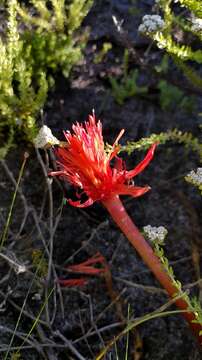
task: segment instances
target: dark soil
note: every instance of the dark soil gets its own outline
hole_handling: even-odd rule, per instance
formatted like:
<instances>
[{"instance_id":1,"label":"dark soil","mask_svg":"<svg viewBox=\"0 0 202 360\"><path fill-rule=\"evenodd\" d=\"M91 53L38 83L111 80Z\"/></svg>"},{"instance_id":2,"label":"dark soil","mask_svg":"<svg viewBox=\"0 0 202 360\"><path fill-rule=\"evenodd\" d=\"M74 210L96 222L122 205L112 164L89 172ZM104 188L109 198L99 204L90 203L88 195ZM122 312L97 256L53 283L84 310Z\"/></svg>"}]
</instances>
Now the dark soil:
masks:
<instances>
[{"instance_id":1,"label":"dark soil","mask_svg":"<svg viewBox=\"0 0 202 360\"><path fill-rule=\"evenodd\" d=\"M82 210L66 205L61 209L65 190L65 197L75 197L74 191L68 184L61 184L57 181L49 182L49 191L40 161L49 169L53 167L50 154L42 152L37 155L32 149L20 144L1 164L0 181L1 196L0 205L0 225L3 229L15 187L12 181L12 175L17 178L25 149L31 154L28 159L15 206L7 240L2 252L15 262L27 265L27 271L20 273L5 258L0 258L0 353L5 355L22 306L23 312L12 346L20 346L32 323L30 316L36 317L44 302L44 289L48 288L43 272L47 270L48 259L46 252L38 275L33 279L35 268L33 260L33 252L44 255L44 243L49 246L51 234L51 217L50 197L53 196L53 215L54 223L60 218L54 236L53 261L55 274L52 267L49 289L53 288L53 281L56 277L67 278L68 274L64 270L65 265L76 264L99 252L105 257L111 269L113 290L119 298L112 304L112 296L103 277L92 277L84 287L62 288L64 315L61 306L60 294L57 290L49 301L49 311L52 322L48 327L43 323L37 325L30 337L31 343L24 341L20 359L79 359L94 360L100 351L117 335L125 328L129 308L130 318L140 317L153 311L168 302L168 298L150 272L99 203L89 208ZM143 14L151 13L153 1L139 0L137 11L130 11L133 2L124 0L97 1L83 25L91 28L90 36L84 59L74 70L69 81L58 74L54 90L50 93L43 116L39 121L48 125L56 136L63 140L62 129L71 129L71 124L76 121L83 122L93 109L102 121L104 136L107 142L112 143L121 129L125 128L125 134L121 141L123 145L129 140L137 140L150 134L177 128L183 131L189 131L195 136L199 136L200 113L202 108L200 97L185 88L183 76L171 65L170 78L178 79L186 94L195 96L195 109L189 113L177 107L164 111L160 108L157 80L153 74L140 68L140 82L148 85L149 91L146 97L133 97L126 100L123 105L118 105L112 95L109 82L109 75L117 76L122 74L122 67L124 47L135 48L141 57L150 44L148 39L142 38L136 33ZM199 166L198 156L178 144L169 143L165 145L159 145L154 159L147 170L137 178L137 182L142 185L149 184L152 189L149 193L137 200L130 198L123 198L125 206L139 228L149 224L156 226L164 225L168 230L165 251L178 279L185 285L191 284L198 280L199 275L193 260L193 247L200 256L202 223L200 218L201 200L197 190L185 182L184 177L189 171ZM128 360L198 360L202 358L196 343L187 325L179 314L147 321L129 334ZM127 338L122 336L108 352L104 359L125 359ZM111 42L113 47L100 63L94 64L94 58L104 42ZM134 152L130 157L123 154L128 168L132 168L145 154L141 152ZM151 62L160 61L162 53L153 46L148 55ZM120 36L112 20L112 14L122 21L122 26L125 33ZM191 288L191 294L199 296L201 287L196 285ZM130 69L138 66L131 54L130 61ZM40 318L47 322L47 314L45 310ZM71 351L70 341L75 349ZM175 310L174 306L168 310ZM29 351L25 348L30 345Z\"/></svg>"}]
</instances>

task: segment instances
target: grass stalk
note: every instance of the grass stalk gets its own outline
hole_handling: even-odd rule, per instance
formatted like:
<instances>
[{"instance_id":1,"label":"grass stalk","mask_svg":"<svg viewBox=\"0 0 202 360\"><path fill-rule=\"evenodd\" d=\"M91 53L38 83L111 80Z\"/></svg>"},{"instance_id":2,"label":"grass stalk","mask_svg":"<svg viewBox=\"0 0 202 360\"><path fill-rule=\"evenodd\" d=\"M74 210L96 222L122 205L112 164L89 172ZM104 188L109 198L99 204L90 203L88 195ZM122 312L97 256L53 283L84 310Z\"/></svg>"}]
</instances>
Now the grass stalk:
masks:
<instances>
[{"instance_id":1,"label":"grass stalk","mask_svg":"<svg viewBox=\"0 0 202 360\"><path fill-rule=\"evenodd\" d=\"M15 189L11 203L7 219L4 229L1 239L0 246L0 252L2 248L3 247L5 242L7 238L9 227L11 220L13 209L15 203L16 197L20 183L20 182L22 178L26 162L29 155L26 151L24 154L24 156L23 163L22 163L17 181Z\"/></svg>"}]
</instances>

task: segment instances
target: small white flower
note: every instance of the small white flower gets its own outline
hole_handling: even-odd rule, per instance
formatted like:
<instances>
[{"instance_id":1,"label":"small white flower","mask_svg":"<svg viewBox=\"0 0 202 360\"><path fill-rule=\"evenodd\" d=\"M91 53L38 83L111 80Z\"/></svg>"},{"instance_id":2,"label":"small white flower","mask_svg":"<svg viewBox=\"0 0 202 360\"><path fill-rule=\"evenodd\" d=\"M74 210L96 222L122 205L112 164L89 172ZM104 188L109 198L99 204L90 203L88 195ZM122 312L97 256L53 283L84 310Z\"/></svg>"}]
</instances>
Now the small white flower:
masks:
<instances>
[{"instance_id":1,"label":"small white flower","mask_svg":"<svg viewBox=\"0 0 202 360\"><path fill-rule=\"evenodd\" d=\"M202 168L197 168L196 173L193 169L190 173L189 172L185 178L187 181L195 185L196 186L200 186L198 187L202 186Z\"/></svg>"},{"instance_id":2,"label":"small white flower","mask_svg":"<svg viewBox=\"0 0 202 360\"><path fill-rule=\"evenodd\" d=\"M160 242L158 243L163 244L165 238L168 232L167 230L164 226L154 227L150 226L152 225L146 225L148 226L144 226L143 229L146 235L151 242Z\"/></svg>"},{"instance_id":3,"label":"small white flower","mask_svg":"<svg viewBox=\"0 0 202 360\"><path fill-rule=\"evenodd\" d=\"M202 19L200 18L192 18L191 20L192 24L191 29L192 27L192 31L198 32L196 31L202 31Z\"/></svg>"},{"instance_id":4,"label":"small white flower","mask_svg":"<svg viewBox=\"0 0 202 360\"><path fill-rule=\"evenodd\" d=\"M160 30L165 26L165 22L164 21L161 17L160 15L145 15L142 19L142 24L139 26L138 31L142 33L149 33L156 32Z\"/></svg>"},{"instance_id":5,"label":"small white flower","mask_svg":"<svg viewBox=\"0 0 202 360\"><path fill-rule=\"evenodd\" d=\"M38 134L34 140L34 144L36 148L43 148L47 146L48 145L55 145L59 144L59 140L53 135L51 130L48 126L44 125L43 125L39 131Z\"/></svg>"},{"instance_id":6,"label":"small white flower","mask_svg":"<svg viewBox=\"0 0 202 360\"><path fill-rule=\"evenodd\" d=\"M16 266L16 269L15 270L17 274L25 273L27 270L26 266L24 265L20 265Z\"/></svg>"},{"instance_id":7,"label":"small white flower","mask_svg":"<svg viewBox=\"0 0 202 360\"><path fill-rule=\"evenodd\" d=\"M42 298L40 293L36 293L32 296L32 300L41 301L41 297Z\"/></svg>"}]
</instances>

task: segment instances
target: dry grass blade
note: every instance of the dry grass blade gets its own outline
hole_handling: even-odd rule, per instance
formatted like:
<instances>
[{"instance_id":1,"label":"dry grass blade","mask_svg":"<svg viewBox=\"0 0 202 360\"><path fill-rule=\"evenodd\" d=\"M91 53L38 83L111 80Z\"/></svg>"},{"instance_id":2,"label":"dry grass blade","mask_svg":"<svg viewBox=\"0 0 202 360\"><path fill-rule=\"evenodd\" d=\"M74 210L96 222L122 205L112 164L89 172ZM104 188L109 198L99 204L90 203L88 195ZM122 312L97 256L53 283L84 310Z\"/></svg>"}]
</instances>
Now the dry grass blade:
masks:
<instances>
[{"instance_id":1,"label":"dry grass blade","mask_svg":"<svg viewBox=\"0 0 202 360\"><path fill-rule=\"evenodd\" d=\"M0 246L0 250L1 250L6 240L8 232L9 227L11 220L12 213L16 198L16 197L20 183L24 170L27 159L29 156L29 154L28 153L24 153L24 158L19 174L12 200L7 219L3 233L1 239ZM4 162L3 159L2 162Z\"/></svg>"}]
</instances>

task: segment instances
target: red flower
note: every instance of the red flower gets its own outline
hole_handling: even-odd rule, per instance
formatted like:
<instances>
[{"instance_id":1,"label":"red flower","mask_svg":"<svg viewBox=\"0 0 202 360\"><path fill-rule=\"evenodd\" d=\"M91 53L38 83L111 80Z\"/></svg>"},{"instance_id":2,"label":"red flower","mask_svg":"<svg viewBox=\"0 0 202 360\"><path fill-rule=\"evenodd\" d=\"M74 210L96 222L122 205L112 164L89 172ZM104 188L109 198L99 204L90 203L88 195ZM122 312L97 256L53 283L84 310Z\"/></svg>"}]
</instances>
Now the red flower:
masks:
<instances>
[{"instance_id":1,"label":"red flower","mask_svg":"<svg viewBox=\"0 0 202 360\"><path fill-rule=\"evenodd\" d=\"M55 172L51 172L50 175L58 175L77 187L83 190L88 197L87 201L83 203L76 201L68 200L71 205L78 207L86 207L99 200L104 201L114 195L130 195L134 197L140 196L147 192L150 188L149 186L139 187L130 184L130 180L144 170L153 157L156 144L152 145L146 156L133 170L127 171L122 160L117 155L119 149L118 142L125 130L121 131L110 150L105 150L102 132L102 125L100 121L96 122L94 114L89 116L89 121L84 124L77 123L72 126L73 134L68 131L64 132L67 143L67 147L59 147L55 150L60 170ZM115 157L115 164L113 168L109 162Z\"/></svg>"}]
</instances>

